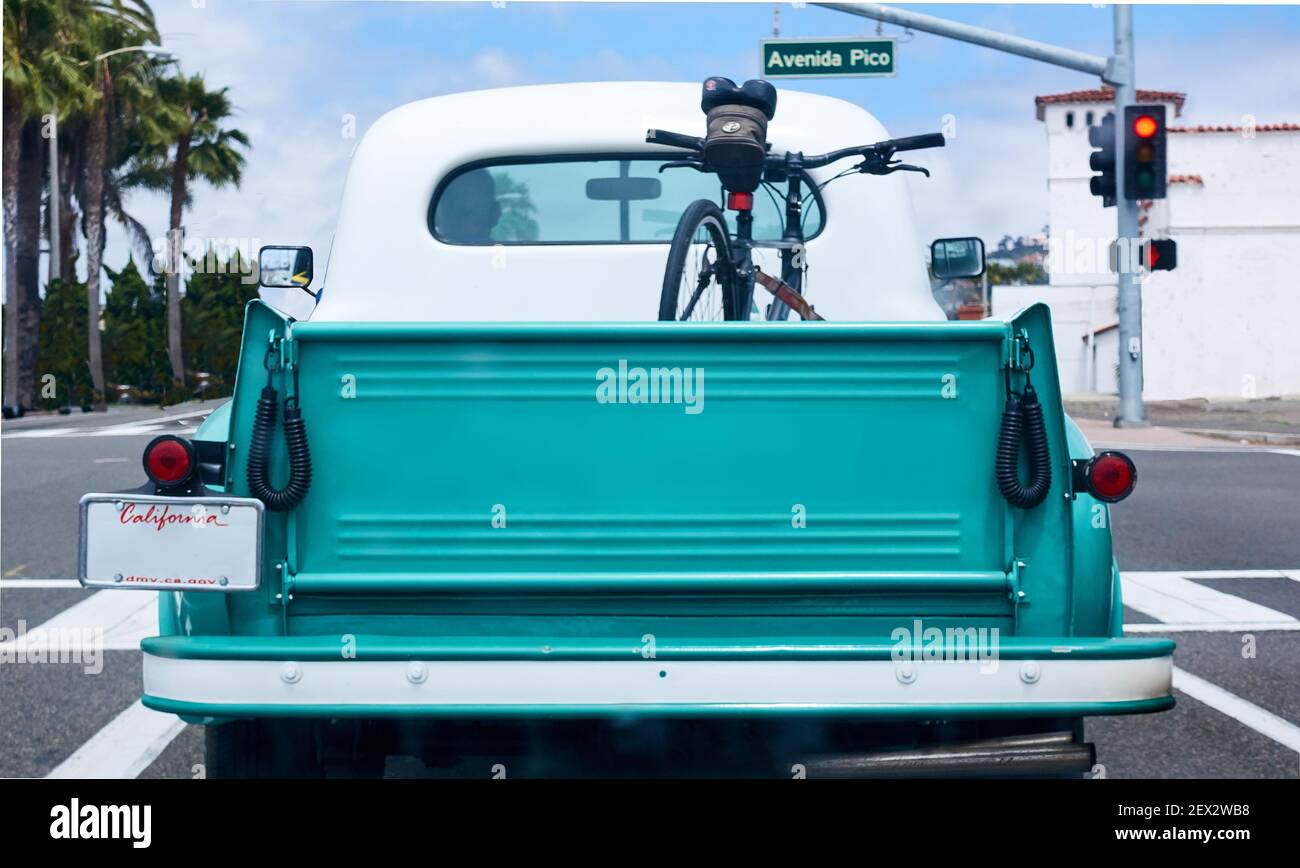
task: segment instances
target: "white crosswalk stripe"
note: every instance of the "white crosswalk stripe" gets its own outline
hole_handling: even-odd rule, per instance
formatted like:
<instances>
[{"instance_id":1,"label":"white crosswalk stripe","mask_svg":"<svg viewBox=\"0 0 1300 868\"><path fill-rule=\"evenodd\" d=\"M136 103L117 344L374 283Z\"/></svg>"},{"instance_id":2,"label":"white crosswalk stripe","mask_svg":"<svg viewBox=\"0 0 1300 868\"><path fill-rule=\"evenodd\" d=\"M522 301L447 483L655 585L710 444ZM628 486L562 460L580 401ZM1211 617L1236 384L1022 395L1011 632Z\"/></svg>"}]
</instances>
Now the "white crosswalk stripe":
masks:
<instances>
[{"instance_id":1,"label":"white crosswalk stripe","mask_svg":"<svg viewBox=\"0 0 1300 868\"><path fill-rule=\"evenodd\" d=\"M138 650L140 639L158 634L157 594L153 592L102 590L73 605L36 627L30 627L11 641L14 654L25 654L33 649L46 647L52 642L58 642L57 647L75 654L80 653L86 643L95 643L99 650ZM22 579L5 583L5 588L13 588ZM101 631L102 644L98 644L96 631Z\"/></svg>"},{"instance_id":2,"label":"white crosswalk stripe","mask_svg":"<svg viewBox=\"0 0 1300 868\"><path fill-rule=\"evenodd\" d=\"M1216 590L1175 572L1131 572L1122 574L1124 603L1131 608L1168 623L1265 622L1281 622L1296 621L1293 617L1234 595Z\"/></svg>"},{"instance_id":3,"label":"white crosswalk stripe","mask_svg":"<svg viewBox=\"0 0 1300 868\"><path fill-rule=\"evenodd\" d=\"M1123 605L1157 620L1158 624L1126 624L1125 631L1131 633L1289 631L1300 631L1300 619L1235 595L1209 587L1197 580L1237 578L1253 579L1272 578L1291 578L1296 571L1267 570L1239 571L1195 571L1121 572Z\"/></svg>"},{"instance_id":4,"label":"white crosswalk stripe","mask_svg":"<svg viewBox=\"0 0 1300 868\"><path fill-rule=\"evenodd\" d=\"M6 644L15 656L41 651L47 656L55 653L79 660L86 651L138 651L141 638L158 634L157 594L153 592L101 590L73 605L33 629L28 629ZM184 729L186 724L174 715L161 713L145 708L138 699L47 775L52 778L134 778L144 771ZM5 580L1 588L22 587L63 588L80 585L74 580Z\"/></svg>"},{"instance_id":5,"label":"white crosswalk stripe","mask_svg":"<svg viewBox=\"0 0 1300 868\"><path fill-rule=\"evenodd\" d=\"M1284 578L1300 581L1300 570L1243 570L1239 571L1170 571L1121 573L1124 605L1156 619L1158 624L1125 624L1124 633L1237 632L1300 631L1300 621L1290 615L1199 583L1206 580ZM1300 751L1300 728L1275 714L1179 667L1174 667L1173 688L1290 749Z\"/></svg>"},{"instance_id":6,"label":"white crosswalk stripe","mask_svg":"<svg viewBox=\"0 0 1300 868\"><path fill-rule=\"evenodd\" d=\"M187 725L176 716L147 709L137 700L48 774L47 778L94 779L130 779L142 774Z\"/></svg>"},{"instance_id":7,"label":"white crosswalk stripe","mask_svg":"<svg viewBox=\"0 0 1300 868\"><path fill-rule=\"evenodd\" d=\"M1267 710L1245 700L1212 683L1176 667L1173 671L1173 688L1236 720L1292 750L1300 752L1300 728Z\"/></svg>"}]
</instances>

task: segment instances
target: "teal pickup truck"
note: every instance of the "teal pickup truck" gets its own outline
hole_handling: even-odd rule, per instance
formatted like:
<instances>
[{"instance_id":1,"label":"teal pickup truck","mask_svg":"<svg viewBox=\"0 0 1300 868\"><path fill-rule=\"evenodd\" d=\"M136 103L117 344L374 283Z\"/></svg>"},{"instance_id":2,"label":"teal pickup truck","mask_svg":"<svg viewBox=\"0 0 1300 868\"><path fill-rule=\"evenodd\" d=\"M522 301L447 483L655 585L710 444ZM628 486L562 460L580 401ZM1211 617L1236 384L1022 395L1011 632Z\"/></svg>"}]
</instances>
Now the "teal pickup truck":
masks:
<instances>
[{"instance_id":1,"label":"teal pickup truck","mask_svg":"<svg viewBox=\"0 0 1300 868\"><path fill-rule=\"evenodd\" d=\"M685 126L695 87L645 84L519 88L427 100L381 118L359 147L350 171L327 283L309 320L297 320L258 300L248 306L235 394L190 439L160 436L144 452L147 483L135 491L89 494L82 501L82 581L159 593L160 635L143 640L143 704L207 726L208 776L381 775L388 756L419 757L429 768L473 776L648 774L791 776L996 774L1080 776L1095 764L1083 718L1170 709L1172 641L1124 637L1107 504L1129 494L1137 476L1125 455L1094 452L1062 409L1048 309L1037 305L1006 321L946 322L933 304L901 181L872 177L875 225L886 241L850 243L859 193L823 191L805 252L818 269L802 289L826 322L713 322L653 322L668 239L698 173L632 189L614 182L667 157L644 139L646 115ZM772 122L772 140L803 148L809 116L864 141L886 139L874 118L839 100L782 93L788 126ZM456 178L485 168L495 187L486 242L439 222ZM312 291L309 251L266 252L262 280Z\"/></svg>"}]
</instances>

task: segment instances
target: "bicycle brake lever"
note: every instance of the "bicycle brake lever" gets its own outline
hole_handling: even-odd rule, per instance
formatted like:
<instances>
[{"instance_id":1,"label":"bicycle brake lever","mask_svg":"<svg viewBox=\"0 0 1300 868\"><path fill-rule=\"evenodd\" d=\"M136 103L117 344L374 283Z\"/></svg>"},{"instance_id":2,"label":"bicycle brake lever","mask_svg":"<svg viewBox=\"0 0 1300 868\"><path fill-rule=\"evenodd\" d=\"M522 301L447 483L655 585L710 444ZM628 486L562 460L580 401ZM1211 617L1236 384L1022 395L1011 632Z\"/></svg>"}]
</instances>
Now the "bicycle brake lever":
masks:
<instances>
[{"instance_id":1,"label":"bicycle brake lever","mask_svg":"<svg viewBox=\"0 0 1300 868\"><path fill-rule=\"evenodd\" d=\"M930 172L926 168L909 164L898 163L891 166L889 171L912 171L922 173L925 177L930 177Z\"/></svg>"},{"instance_id":2,"label":"bicycle brake lever","mask_svg":"<svg viewBox=\"0 0 1300 868\"><path fill-rule=\"evenodd\" d=\"M888 162L883 159L867 159L857 167L860 173L879 175L886 175L896 171L912 171L922 173L927 177L931 176L929 171L923 167L897 162Z\"/></svg>"}]
</instances>

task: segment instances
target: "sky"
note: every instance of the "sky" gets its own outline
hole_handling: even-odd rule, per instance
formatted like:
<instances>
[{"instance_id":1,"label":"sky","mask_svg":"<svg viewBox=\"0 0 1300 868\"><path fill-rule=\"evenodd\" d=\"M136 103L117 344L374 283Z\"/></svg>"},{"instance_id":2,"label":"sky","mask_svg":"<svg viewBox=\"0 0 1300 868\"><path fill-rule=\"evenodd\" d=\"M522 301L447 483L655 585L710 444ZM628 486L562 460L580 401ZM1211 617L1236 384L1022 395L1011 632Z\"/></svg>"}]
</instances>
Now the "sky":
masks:
<instances>
[{"instance_id":1,"label":"sky","mask_svg":"<svg viewBox=\"0 0 1300 868\"><path fill-rule=\"evenodd\" d=\"M152 0L164 44L188 73L204 73L209 86L227 86L238 113L233 123L253 140L241 188L217 190L196 186L186 221L187 237L307 245L315 249L319 275L328 253L350 156L364 130L390 108L425 97L486 87L593 80L677 80L695 82L719 73L738 81L758 75L758 40L772 35L774 3L725 3L319 2L315 0ZM778 81L778 86L839 96L871 110L895 136L938 130L947 114L956 118L956 134L944 150L925 154L933 178L909 177L923 238L977 234L992 244L1004 235L1037 234L1047 221L1046 134L1034 115L1034 95L1098 87L1092 76L885 24L882 34L899 38L895 78ZM1143 5L1134 10L1139 87L1186 92L1185 123L1229 123L1251 113L1262 123L1300 120L1300 6ZM930 5L902 7L1101 55L1110 54L1113 10L1105 5ZM783 3L780 15L781 36L849 36L875 33L876 22L805 4ZM167 204L161 195L138 193L127 206L160 239L167 228ZM111 228L105 262L116 269L129 255L125 235Z\"/></svg>"}]
</instances>

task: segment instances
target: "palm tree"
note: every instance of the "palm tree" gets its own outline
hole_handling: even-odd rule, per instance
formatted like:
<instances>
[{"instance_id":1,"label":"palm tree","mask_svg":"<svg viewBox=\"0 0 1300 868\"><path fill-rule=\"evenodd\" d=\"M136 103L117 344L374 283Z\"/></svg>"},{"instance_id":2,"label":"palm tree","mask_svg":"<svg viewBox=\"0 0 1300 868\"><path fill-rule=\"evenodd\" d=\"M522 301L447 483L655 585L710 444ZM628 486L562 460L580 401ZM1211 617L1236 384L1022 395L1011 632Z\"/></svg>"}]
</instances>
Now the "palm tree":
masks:
<instances>
[{"instance_id":1,"label":"palm tree","mask_svg":"<svg viewBox=\"0 0 1300 868\"><path fill-rule=\"evenodd\" d=\"M152 12L143 0L4 0L4 213L7 266L6 285L9 313L6 319L6 393L11 407L30 403L34 360L30 345L37 341L39 310L39 277L37 270L45 144L35 124L47 112L70 118L83 114L92 121L103 102L103 91L95 87L100 70L92 60L97 53L146 40L158 42ZM91 319L91 344L98 338L97 317ZM65 191L51 191L63 199Z\"/></svg>"},{"instance_id":2,"label":"palm tree","mask_svg":"<svg viewBox=\"0 0 1300 868\"><path fill-rule=\"evenodd\" d=\"M39 277L35 266L38 261L43 152L37 118L64 99L75 100L86 92L81 72L68 51L78 0L8 0L4 3L3 80L3 201L5 238L7 315L6 320L6 409L30 405L39 317Z\"/></svg>"},{"instance_id":3,"label":"palm tree","mask_svg":"<svg viewBox=\"0 0 1300 868\"><path fill-rule=\"evenodd\" d=\"M85 154L81 201L87 253L88 357L97 409L106 409L100 318L100 291L105 239L104 228L108 200L106 178L110 168L110 142L125 108L151 140L157 140L168 125L168 114L158 105L155 85L157 61L140 62L139 55L114 53L118 49L149 43L158 44L159 38L151 13L141 0L134 0L140 9L117 15L126 8L120 0L115 0L110 11L97 11L87 16L81 25L81 47L90 56L81 62L88 67L95 95L86 107Z\"/></svg>"},{"instance_id":4,"label":"palm tree","mask_svg":"<svg viewBox=\"0 0 1300 868\"><path fill-rule=\"evenodd\" d=\"M58 162L59 190L49 190L49 200L58 197L59 241L59 273L65 281L76 282L75 265L78 258L77 230L79 214L73 200L73 196L83 174L85 151L84 142L84 118L78 113L68 112L60 115L58 122ZM52 216L52 208L47 214L47 222Z\"/></svg>"},{"instance_id":5,"label":"palm tree","mask_svg":"<svg viewBox=\"0 0 1300 868\"><path fill-rule=\"evenodd\" d=\"M201 180L216 188L228 185L240 186L245 158L240 149L249 147L249 139L242 131L222 126L234 114L227 88L208 90L201 75L189 76L178 75L159 82L161 99L177 111L180 122L172 132L169 144L175 148L171 156L170 181L170 213L166 287L168 356L176 384L183 387L185 378L180 297L180 256L183 210L190 200L189 187L192 181Z\"/></svg>"}]
</instances>

